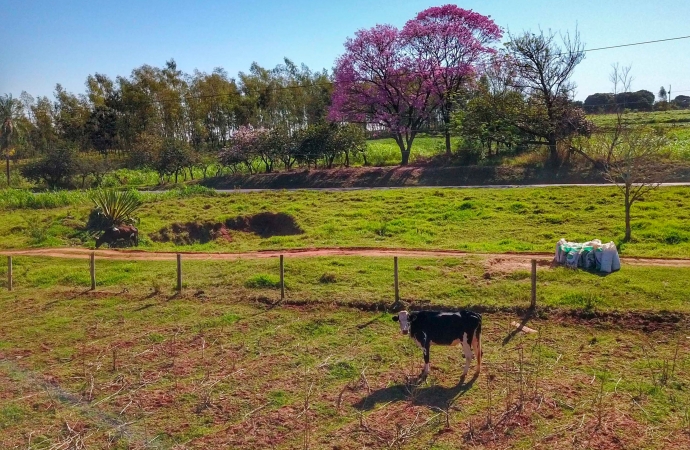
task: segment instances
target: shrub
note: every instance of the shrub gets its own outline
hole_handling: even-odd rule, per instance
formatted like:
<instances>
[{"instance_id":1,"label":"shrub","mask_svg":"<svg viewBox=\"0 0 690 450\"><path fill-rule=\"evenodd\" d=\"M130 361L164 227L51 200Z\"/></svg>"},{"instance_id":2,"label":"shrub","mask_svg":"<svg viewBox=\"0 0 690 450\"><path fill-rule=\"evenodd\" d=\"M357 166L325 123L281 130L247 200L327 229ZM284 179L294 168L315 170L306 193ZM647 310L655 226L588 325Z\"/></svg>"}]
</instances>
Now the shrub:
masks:
<instances>
[{"instance_id":1,"label":"shrub","mask_svg":"<svg viewBox=\"0 0 690 450\"><path fill-rule=\"evenodd\" d=\"M337 280L336 275L333 273L323 273L318 282L326 284L331 283L335 283Z\"/></svg>"},{"instance_id":2,"label":"shrub","mask_svg":"<svg viewBox=\"0 0 690 450\"><path fill-rule=\"evenodd\" d=\"M142 201L138 192L133 190L125 191L103 190L98 190L91 193L89 197L95 205L89 218L89 225L100 227L88 229L104 229L109 226L118 225L126 223L131 224L137 220L133 213L141 206Z\"/></svg>"},{"instance_id":3,"label":"shrub","mask_svg":"<svg viewBox=\"0 0 690 450\"><path fill-rule=\"evenodd\" d=\"M43 158L29 163L24 166L20 169L22 175L29 180L38 183L44 183L51 189L70 185L71 178L77 173L77 159L76 150L67 146L61 146L49 150Z\"/></svg>"}]
</instances>

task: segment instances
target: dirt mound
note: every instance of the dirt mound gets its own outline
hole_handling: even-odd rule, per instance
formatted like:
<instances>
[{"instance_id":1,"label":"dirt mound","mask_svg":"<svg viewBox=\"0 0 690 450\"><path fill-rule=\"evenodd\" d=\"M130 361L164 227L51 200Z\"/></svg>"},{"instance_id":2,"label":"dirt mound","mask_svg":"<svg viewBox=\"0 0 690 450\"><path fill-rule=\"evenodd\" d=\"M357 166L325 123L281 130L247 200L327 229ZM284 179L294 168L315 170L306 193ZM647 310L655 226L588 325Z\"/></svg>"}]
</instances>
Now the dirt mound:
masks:
<instances>
[{"instance_id":1,"label":"dirt mound","mask_svg":"<svg viewBox=\"0 0 690 450\"><path fill-rule=\"evenodd\" d=\"M223 239L229 242L232 242L232 237L226 225L222 223L202 222L188 222L186 223L175 223L168 227L161 228L159 231L150 235L151 239L156 242L173 242L177 245L190 245L196 243L206 243L218 239Z\"/></svg>"},{"instance_id":2,"label":"dirt mound","mask_svg":"<svg viewBox=\"0 0 690 450\"><path fill-rule=\"evenodd\" d=\"M233 241L230 230L255 233L263 238L275 236L282 236L302 234L303 232L292 216L282 213L265 212L249 216L239 216L228 220L224 223L220 222L200 222L174 223L168 227L163 227L159 231L149 235L154 242L172 242L178 245L189 245L197 243L202 244L219 239L223 239L229 242Z\"/></svg>"},{"instance_id":3,"label":"dirt mound","mask_svg":"<svg viewBox=\"0 0 690 450\"><path fill-rule=\"evenodd\" d=\"M249 216L239 216L233 219L228 219L225 224L229 229L246 232L251 232L256 234L263 238L278 236L298 235L304 233L295 220L291 215L284 213L264 212Z\"/></svg>"}]
</instances>

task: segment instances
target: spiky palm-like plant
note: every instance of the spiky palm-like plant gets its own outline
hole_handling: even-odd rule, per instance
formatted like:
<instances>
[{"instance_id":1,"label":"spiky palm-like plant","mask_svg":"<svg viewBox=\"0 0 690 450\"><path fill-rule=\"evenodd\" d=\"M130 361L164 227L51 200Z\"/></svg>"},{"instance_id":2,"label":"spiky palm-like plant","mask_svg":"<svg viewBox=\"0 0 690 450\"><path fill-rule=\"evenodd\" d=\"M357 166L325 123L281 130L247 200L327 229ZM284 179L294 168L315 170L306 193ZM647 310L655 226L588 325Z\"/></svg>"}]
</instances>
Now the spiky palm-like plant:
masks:
<instances>
[{"instance_id":1,"label":"spiky palm-like plant","mask_svg":"<svg viewBox=\"0 0 690 450\"><path fill-rule=\"evenodd\" d=\"M134 214L137 209L141 206L142 202L138 193L132 190L124 191L117 191L110 189L93 191L90 195L90 198L96 206L92 213L100 217L102 226L116 226L124 224L130 224L136 221Z\"/></svg>"}]
</instances>

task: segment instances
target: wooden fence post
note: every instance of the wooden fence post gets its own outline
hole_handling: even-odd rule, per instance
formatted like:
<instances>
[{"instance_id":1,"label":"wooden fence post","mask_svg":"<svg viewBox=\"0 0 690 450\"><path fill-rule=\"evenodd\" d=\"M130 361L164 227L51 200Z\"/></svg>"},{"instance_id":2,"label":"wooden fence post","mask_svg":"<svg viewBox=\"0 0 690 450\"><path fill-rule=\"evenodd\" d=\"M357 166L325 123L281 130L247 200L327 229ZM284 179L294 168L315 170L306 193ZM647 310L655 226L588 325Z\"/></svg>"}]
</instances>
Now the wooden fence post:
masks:
<instances>
[{"instance_id":1,"label":"wooden fence post","mask_svg":"<svg viewBox=\"0 0 690 450\"><path fill-rule=\"evenodd\" d=\"M95 290L96 288L95 266L95 252L91 252L90 257L90 268L91 286L91 290Z\"/></svg>"},{"instance_id":2,"label":"wooden fence post","mask_svg":"<svg viewBox=\"0 0 690 450\"><path fill-rule=\"evenodd\" d=\"M285 295L284 282L284 255L280 254L280 282L281 296L281 300L284 300Z\"/></svg>"},{"instance_id":3,"label":"wooden fence post","mask_svg":"<svg viewBox=\"0 0 690 450\"><path fill-rule=\"evenodd\" d=\"M7 259L8 267L8 290L11 291L13 290L13 266L12 257L8 255Z\"/></svg>"},{"instance_id":4,"label":"wooden fence post","mask_svg":"<svg viewBox=\"0 0 690 450\"><path fill-rule=\"evenodd\" d=\"M537 260L532 258L531 263L531 303L530 308L536 308L537 292Z\"/></svg>"},{"instance_id":5,"label":"wooden fence post","mask_svg":"<svg viewBox=\"0 0 690 450\"><path fill-rule=\"evenodd\" d=\"M181 258L181 254L178 253L176 256L177 262L177 285L176 290L179 292L183 291L182 290L182 271Z\"/></svg>"},{"instance_id":6,"label":"wooden fence post","mask_svg":"<svg viewBox=\"0 0 690 450\"><path fill-rule=\"evenodd\" d=\"M398 265L398 256L394 257L394 275L395 297L395 302L398 303L399 301L399 284Z\"/></svg>"}]
</instances>

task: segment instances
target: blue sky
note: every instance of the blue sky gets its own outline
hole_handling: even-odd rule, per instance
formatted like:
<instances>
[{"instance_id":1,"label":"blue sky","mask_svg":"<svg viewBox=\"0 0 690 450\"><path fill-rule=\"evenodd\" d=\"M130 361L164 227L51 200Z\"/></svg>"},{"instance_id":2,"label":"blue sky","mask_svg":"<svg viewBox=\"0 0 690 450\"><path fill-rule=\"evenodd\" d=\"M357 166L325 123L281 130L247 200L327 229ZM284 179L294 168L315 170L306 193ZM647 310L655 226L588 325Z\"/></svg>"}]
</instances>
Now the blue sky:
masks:
<instances>
[{"instance_id":1,"label":"blue sky","mask_svg":"<svg viewBox=\"0 0 690 450\"><path fill-rule=\"evenodd\" d=\"M129 75L133 68L146 64L160 66L173 57L181 70L190 73L195 70L208 71L221 66L232 76L247 70L254 60L264 67L274 67L286 57L315 69L330 68L342 50L344 40L358 29L370 27L378 23L389 23L400 27L418 12L430 6L442 5L444 1L381 0L319 1L313 0L195 1L70 1L0 0L2 15L0 30L0 94L9 93L17 96L24 90L35 96L52 94L56 82L75 93L83 93L86 76L98 72L112 76ZM558 1L552 0L473 0L457 3L461 7L491 16L498 25L513 32L543 29L571 31L577 26L588 48L690 35L690 0L671 0L660 2L641 0ZM611 63L633 64L633 89L647 89L656 93L661 85L672 85L673 94L690 95L690 39L589 53L577 70L574 79L578 86L577 98L582 99L591 93L610 91L609 75Z\"/></svg>"}]
</instances>

